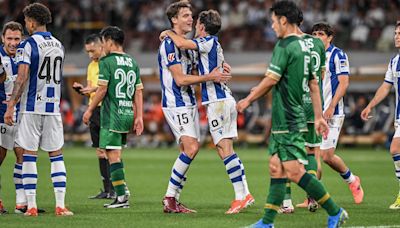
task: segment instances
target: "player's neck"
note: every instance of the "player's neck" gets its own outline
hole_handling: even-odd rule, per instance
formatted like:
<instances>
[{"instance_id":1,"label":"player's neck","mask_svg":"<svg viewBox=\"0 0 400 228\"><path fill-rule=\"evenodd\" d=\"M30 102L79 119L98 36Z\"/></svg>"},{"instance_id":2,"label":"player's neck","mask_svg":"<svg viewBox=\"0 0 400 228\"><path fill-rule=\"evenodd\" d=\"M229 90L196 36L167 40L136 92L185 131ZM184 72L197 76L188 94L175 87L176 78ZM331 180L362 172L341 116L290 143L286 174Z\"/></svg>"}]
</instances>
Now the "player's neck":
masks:
<instances>
[{"instance_id":1,"label":"player's neck","mask_svg":"<svg viewBox=\"0 0 400 228\"><path fill-rule=\"evenodd\" d=\"M186 33L181 29L175 27L171 30L174 32L178 35L182 37L185 37L186 35Z\"/></svg>"},{"instance_id":2,"label":"player's neck","mask_svg":"<svg viewBox=\"0 0 400 228\"><path fill-rule=\"evenodd\" d=\"M283 35L283 38L285 38L292 35L298 35L297 26L296 26L289 24L286 28L286 30Z\"/></svg>"},{"instance_id":3,"label":"player's neck","mask_svg":"<svg viewBox=\"0 0 400 228\"><path fill-rule=\"evenodd\" d=\"M110 53L123 54L125 53L122 46L113 46L110 51Z\"/></svg>"},{"instance_id":4,"label":"player's neck","mask_svg":"<svg viewBox=\"0 0 400 228\"><path fill-rule=\"evenodd\" d=\"M33 33L40 32L47 32L47 30L46 26L38 26L34 29Z\"/></svg>"}]
</instances>

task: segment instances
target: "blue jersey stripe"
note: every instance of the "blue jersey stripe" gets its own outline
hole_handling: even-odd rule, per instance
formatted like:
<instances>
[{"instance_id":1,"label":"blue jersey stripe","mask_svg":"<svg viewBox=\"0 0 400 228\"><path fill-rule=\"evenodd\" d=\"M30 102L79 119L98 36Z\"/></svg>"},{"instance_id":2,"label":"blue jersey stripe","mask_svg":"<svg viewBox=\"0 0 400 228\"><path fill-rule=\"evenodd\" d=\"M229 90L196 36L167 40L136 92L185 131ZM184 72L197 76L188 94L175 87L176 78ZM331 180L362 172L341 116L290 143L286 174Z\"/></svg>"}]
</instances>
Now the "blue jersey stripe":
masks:
<instances>
[{"instance_id":1,"label":"blue jersey stripe","mask_svg":"<svg viewBox=\"0 0 400 228\"><path fill-rule=\"evenodd\" d=\"M396 103L396 119L398 119L400 112L399 98L398 100L397 98ZM400 78L397 78L397 93L399 93L400 89ZM396 67L396 72L399 72L400 70L400 62L398 59ZM396 95L399 96L399 94Z\"/></svg>"},{"instance_id":2,"label":"blue jersey stripe","mask_svg":"<svg viewBox=\"0 0 400 228\"><path fill-rule=\"evenodd\" d=\"M184 104L182 95L181 91L181 88L176 84L175 80L172 80L172 88L175 99L176 108L177 107L181 107L185 106L185 102Z\"/></svg>"},{"instance_id":3,"label":"blue jersey stripe","mask_svg":"<svg viewBox=\"0 0 400 228\"><path fill-rule=\"evenodd\" d=\"M161 86L162 92L162 107L167 107L167 99L165 93L165 87L163 81L163 73L162 64L161 55L162 54L158 53L158 58L159 70L159 74Z\"/></svg>"},{"instance_id":4,"label":"blue jersey stripe","mask_svg":"<svg viewBox=\"0 0 400 228\"><path fill-rule=\"evenodd\" d=\"M335 61L334 61L336 56L339 51L339 49L334 49L330 57L329 64L329 68L331 75L332 76L330 78L331 82L332 100L334 96L335 96L337 88L339 84L338 77L336 74L336 68ZM339 114L339 105L336 105L334 112L334 116L335 115Z\"/></svg>"},{"instance_id":5,"label":"blue jersey stripe","mask_svg":"<svg viewBox=\"0 0 400 228\"><path fill-rule=\"evenodd\" d=\"M209 63L209 72L210 72L215 69L218 65L217 45L217 38L215 37L214 36L213 45L208 55ZM224 91L223 91L220 83L214 83L213 81L215 89L217 98L219 99L224 98L226 98L226 95Z\"/></svg>"},{"instance_id":6,"label":"blue jersey stripe","mask_svg":"<svg viewBox=\"0 0 400 228\"><path fill-rule=\"evenodd\" d=\"M27 101L26 106L26 111L34 111L35 107L35 103L37 90L37 82L39 63L39 54L37 45L36 41L32 38L28 38L30 39L26 40L30 43L31 47L31 59L30 72L29 85Z\"/></svg>"}]
</instances>

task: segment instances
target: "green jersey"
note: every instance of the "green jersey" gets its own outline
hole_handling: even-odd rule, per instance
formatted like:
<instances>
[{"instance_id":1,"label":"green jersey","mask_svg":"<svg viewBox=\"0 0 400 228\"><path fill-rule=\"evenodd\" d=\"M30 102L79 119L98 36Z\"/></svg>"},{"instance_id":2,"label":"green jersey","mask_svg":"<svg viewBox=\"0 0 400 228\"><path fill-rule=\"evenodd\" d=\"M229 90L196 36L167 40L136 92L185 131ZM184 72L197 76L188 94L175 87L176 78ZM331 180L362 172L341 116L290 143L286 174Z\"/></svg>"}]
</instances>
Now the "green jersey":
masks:
<instances>
[{"instance_id":1,"label":"green jersey","mask_svg":"<svg viewBox=\"0 0 400 228\"><path fill-rule=\"evenodd\" d=\"M101 128L107 129L110 131L121 133L128 133L132 127L134 117L133 108L133 102L136 89L142 89L143 87L140 76L139 68L135 60L129 55L121 53L111 53L99 60L99 85L107 85L107 92L103 100L101 108Z\"/></svg>"},{"instance_id":2,"label":"green jersey","mask_svg":"<svg viewBox=\"0 0 400 228\"><path fill-rule=\"evenodd\" d=\"M273 87L272 116L272 134L307 131L306 118L304 108L303 97L309 80L312 79L311 62L311 58L310 51L305 42L300 36L292 35L278 41L274 48L270 65L267 72L272 74L273 79L280 81Z\"/></svg>"},{"instance_id":3,"label":"green jersey","mask_svg":"<svg viewBox=\"0 0 400 228\"><path fill-rule=\"evenodd\" d=\"M321 77L323 69L325 69L325 61L326 57L325 52L325 48L323 43L320 39L308 34L304 34L302 37L309 48L311 52L311 56L312 60L311 62L312 66L312 70L315 75L315 77L318 81L318 83L320 86L320 92L321 90L322 84L322 79ZM307 86L306 94L304 97L304 107L306 115L307 122L313 123L314 121L314 115L313 108L311 100L309 88ZM322 95L321 97L321 102L322 100Z\"/></svg>"}]
</instances>

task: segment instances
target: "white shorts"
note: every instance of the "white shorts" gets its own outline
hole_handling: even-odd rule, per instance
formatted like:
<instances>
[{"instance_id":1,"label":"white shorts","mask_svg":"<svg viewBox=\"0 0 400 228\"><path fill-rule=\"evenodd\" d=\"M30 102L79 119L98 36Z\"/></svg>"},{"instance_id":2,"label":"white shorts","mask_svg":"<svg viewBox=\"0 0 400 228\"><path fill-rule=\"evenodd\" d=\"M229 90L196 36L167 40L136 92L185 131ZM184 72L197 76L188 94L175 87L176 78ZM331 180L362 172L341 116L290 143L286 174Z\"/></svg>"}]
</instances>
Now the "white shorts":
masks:
<instances>
[{"instance_id":1,"label":"white shorts","mask_svg":"<svg viewBox=\"0 0 400 228\"><path fill-rule=\"evenodd\" d=\"M400 137L400 126L399 128L400 124L400 121L398 120L397 119L394 123L395 131L393 138L395 138Z\"/></svg>"},{"instance_id":2,"label":"white shorts","mask_svg":"<svg viewBox=\"0 0 400 228\"><path fill-rule=\"evenodd\" d=\"M17 133L16 142L21 147L26 150L33 151L38 151L39 145L42 150L49 152L57 151L61 149L64 143L63 127L61 115L42 115L38 114L22 113L20 117L19 128Z\"/></svg>"},{"instance_id":3,"label":"white shorts","mask_svg":"<svg viewBox=\"0 0 400 228\"><path fill-rule=\"evenodd\" d=\"M237 130L237 116L236 103L234 99L226 100L215 102L210 103L206 105L207 109L207 115L209 126L210 131L214 144L217 145L221 139L230 138L237 138L238 135Z\"/></svg>"},{"instance_id":4,"label":"white shorts","mask_svg":"<svg viewBox=\"0 0 400 228\"><path fill-rule=\"evenodd\" d=\"M200 140L199 117L197 106L191 107L167 108L163 108L163 112L166 119L176 139L177 144L179 144L181 136L189 136L198 139L199 142Z\"/></svg>"},{"instance_id":5,"label":"white shorts","mask_svg":"<svg viewBox=\"0 0 400 228\"><path fill-rule=\"evenodd\" d=\"M12 150L16 146L15 142L18 125L17 123L12 126L2 123L1 125L0 123L0 146L8 150Z\"/></svg>"},{"instance_id":6,"label":"white shorts","mask_svg":"<svg viewBox=\"0 0 400 228\"><path fill-rule=\"evenodd\" d=\"M322 142L320 148L322 150L328 150L326 149L336 148L340 133L344 120L345 117L343 116L333 116L332 118L327 121L329 126L329 131L327 139L322 139Z\"/></svg>"}]
</instances>

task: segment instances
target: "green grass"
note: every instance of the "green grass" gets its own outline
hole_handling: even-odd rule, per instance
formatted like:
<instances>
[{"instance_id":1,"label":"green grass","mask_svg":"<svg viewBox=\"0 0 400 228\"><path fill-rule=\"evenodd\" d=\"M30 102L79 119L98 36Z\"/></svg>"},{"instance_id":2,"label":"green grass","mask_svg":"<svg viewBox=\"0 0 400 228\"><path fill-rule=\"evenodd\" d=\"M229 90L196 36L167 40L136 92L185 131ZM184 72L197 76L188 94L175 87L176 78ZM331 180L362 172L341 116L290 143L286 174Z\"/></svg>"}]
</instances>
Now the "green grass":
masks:
<instances>
[{"instance_id":1,"label":"green grass","mask_svg":"<svg viewBox=\"0 0 400 228\"><path fill-rule=\"evenodd\" d=\"M188 174L188 180L181 198L184 203L197 210L198 214L162 214L161 200L166 189L172 164L178 155L175 149L133 149L125 150L123 155L127 181L132 193L130 209L106 209L101 206L108 200L90 200L86 197L96 194L101 185L98 169L98 163L93 148L72 147L64 150L68 178L66 202L69 208L76 214L72 217L54 217L54 195L49 173L50 165L46 152L40 152L38 169L39 175L37 202L40 207L48 211L36 218L28 218L11 213L0 217L0 227L146 227L240 227L256 222L263 214L263 206L265 202L269 180L267 160L268 156L265 149L237 149L238 153L245 166L250 189L256 200L256 204L239 215L225 215L234 194L222 162L213 150L202 149L192 165ZM360 205L355 205L350 192L340 176L326 166L323 167L323 182L336 202L347 210L351 216L345 226L371 226L400 224L398 220L400 211L389 210L388 207L394 200L398 190L398 184L393 171L393 163L389 154L384 150L356 149L339 149L339 153L354 172L361 177L365 193L365 201ZM275 223L276 227L325 227L327 214L320 208L315 214L302 209L297 209L293 215L278 215ZM2 168L2 186L1 195L8 211L13 211L15 194L12 178L14 155L10 152ZM304 194L296 185L293 189L294 204L304 200Z\"/></svg>"}]
</instances>

